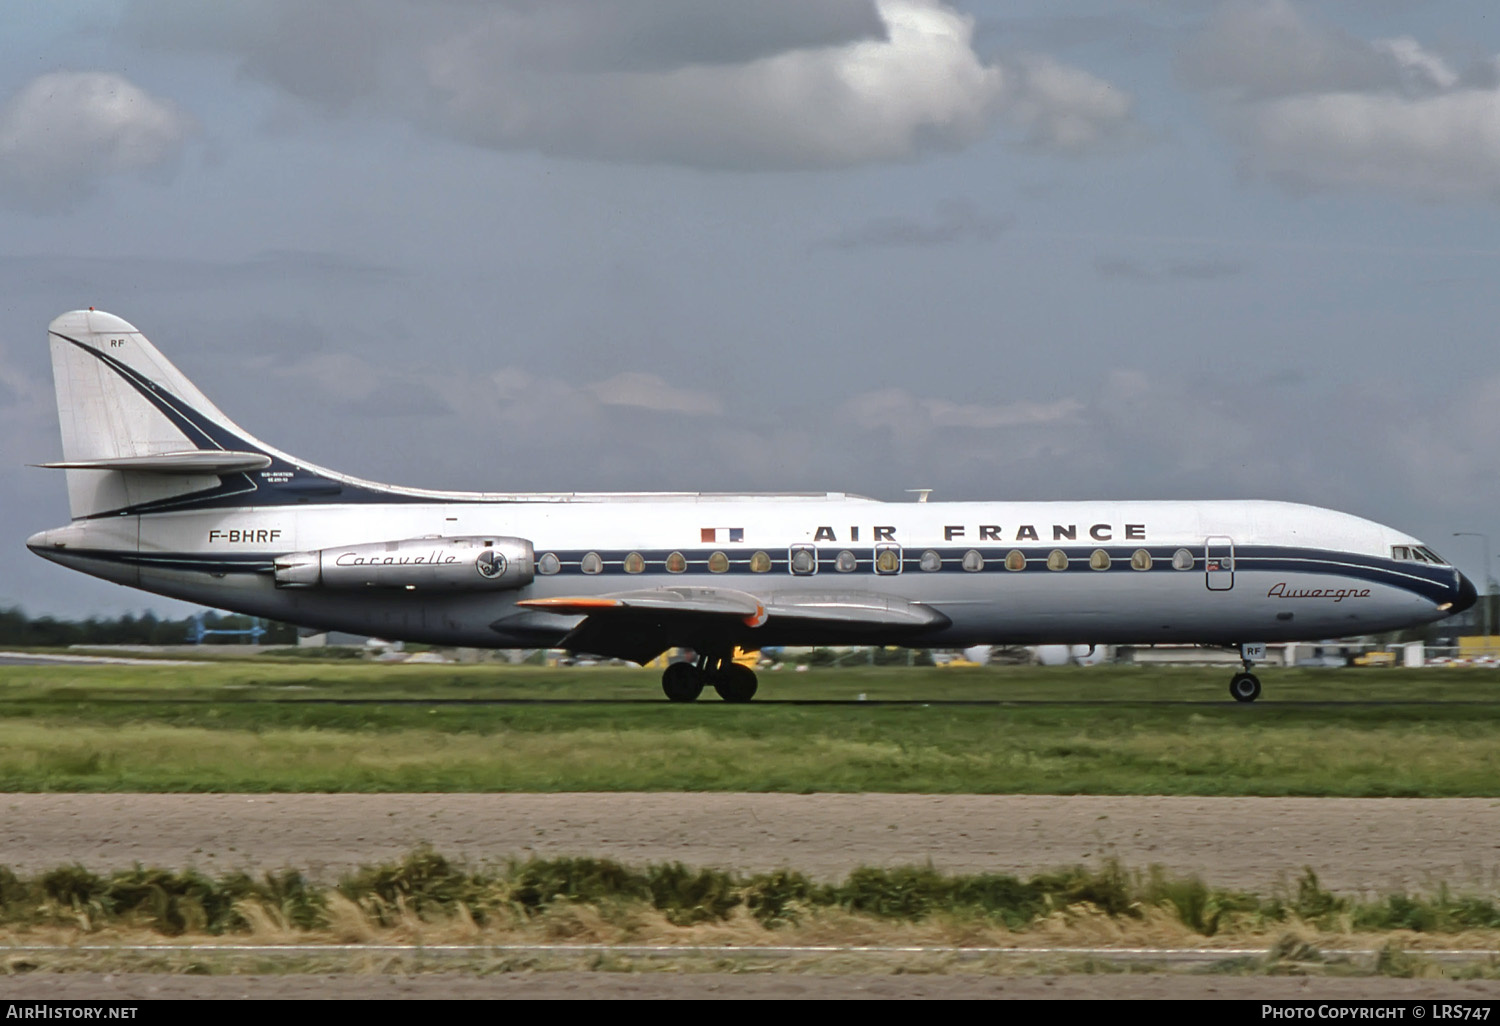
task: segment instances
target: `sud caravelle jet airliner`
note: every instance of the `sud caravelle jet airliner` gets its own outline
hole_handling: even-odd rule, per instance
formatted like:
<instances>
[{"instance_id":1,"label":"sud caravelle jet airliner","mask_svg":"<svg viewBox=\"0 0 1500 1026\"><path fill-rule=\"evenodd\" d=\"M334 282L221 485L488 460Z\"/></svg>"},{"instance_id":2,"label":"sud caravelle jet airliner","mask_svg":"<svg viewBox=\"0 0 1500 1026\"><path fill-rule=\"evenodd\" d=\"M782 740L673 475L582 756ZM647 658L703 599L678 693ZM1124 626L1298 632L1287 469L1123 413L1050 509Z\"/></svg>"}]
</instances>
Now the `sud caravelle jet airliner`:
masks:
<instances>
[{"instance_id":1,"label":"sud caravelle jet airliner","mask_svg":"<svg viewBox=\"0 0 1500 1026\"><path fill-rule=\"evenodd\" d=\"M757 676L730 658L737 647L892 644L953 648L984 644L1190 643L1239 647L1244 667L1230 682L1234 699L1253 702L1262 687L1250 670L1266 644L1396 630L1432 622L1475 603L1474 585L1416 538L1374 522L1313 506L1269 501L883 502L846 494L564 493L443 492L382 485L323 469L268 446L234 424L129 322L93 309L65 313L48 327L65 459L42 465L65 470L72 523L33 535L26 544L44 558L106 580L205 605L302 625L441 645L558 648L646 662L675 645L693 650L697 660L670 664L661 679L668 699L691 702L710 684L727 702L749 701Z\"/></svg>"}]
</instances>

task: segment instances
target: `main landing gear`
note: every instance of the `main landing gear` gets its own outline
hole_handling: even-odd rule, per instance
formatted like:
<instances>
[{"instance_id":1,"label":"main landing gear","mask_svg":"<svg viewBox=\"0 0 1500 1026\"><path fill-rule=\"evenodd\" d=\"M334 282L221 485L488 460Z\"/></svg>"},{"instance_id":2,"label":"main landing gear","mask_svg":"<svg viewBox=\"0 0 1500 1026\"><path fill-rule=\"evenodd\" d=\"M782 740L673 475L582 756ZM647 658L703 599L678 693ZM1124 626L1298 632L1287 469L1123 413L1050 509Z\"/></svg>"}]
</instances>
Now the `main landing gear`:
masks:
<instances>
[{"instance_id":1,"label":"main landing gear","mask_svg":"<svg viewBox=\"0 0 1500 1026\"><path fill-rule=\"evenodd\" d=\"M1240 645L1243 670L1232 677L1229 686L1231 696L1238 702L1249 703L1259 698L1262 689L1260 680L1251 672L1254 658L1265 659L1265 644L1247 644Z\"/></svg>"},{"instance_id":2,"label":"main landing gear","mask_svg":"<svg viewBox=\"0 0 1500 1026\"><path fill-rule=\"evenodd\" d=\"M690 702L697 700L705 685L712 685L724 702L738 703L749 702L757 692L758 680L753 670L735 663L730 657L712 657L700 655L695 662L681 662L670 664L664 671L662 677L663 690L669 700L676 702Z\"/></svg>"}]
</instances>

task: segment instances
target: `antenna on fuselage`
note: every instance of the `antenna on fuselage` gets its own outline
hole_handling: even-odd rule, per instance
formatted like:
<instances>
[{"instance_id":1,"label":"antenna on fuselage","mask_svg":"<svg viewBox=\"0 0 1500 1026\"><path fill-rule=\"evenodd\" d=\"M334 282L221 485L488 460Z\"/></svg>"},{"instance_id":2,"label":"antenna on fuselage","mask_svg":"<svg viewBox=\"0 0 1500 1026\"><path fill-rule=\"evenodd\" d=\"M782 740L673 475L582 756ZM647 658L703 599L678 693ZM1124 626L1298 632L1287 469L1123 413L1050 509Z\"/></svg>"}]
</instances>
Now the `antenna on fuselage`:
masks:
<instances>
[{"instance_id":1,"label":"antenna on fuselage","mask_svg":"<svg viewBox=\"0 0 1500 1026\"><path fill-rule=\"evenodd\" d=\"M913 493L917 495L917 503L926 503L930 494L935 489L929 488L914 488L905 490L909 493Z\"/></svg>"}]
</instances>

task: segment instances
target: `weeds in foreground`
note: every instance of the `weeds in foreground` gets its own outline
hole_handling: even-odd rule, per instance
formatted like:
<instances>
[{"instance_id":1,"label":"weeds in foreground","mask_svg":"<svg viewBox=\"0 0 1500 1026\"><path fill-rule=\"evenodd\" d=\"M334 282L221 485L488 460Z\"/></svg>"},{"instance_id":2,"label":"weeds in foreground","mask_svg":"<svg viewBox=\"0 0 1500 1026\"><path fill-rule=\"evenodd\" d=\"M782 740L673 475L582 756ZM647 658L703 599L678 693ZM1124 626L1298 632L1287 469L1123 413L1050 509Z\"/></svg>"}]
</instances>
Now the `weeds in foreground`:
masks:
<instances>
[{"instance_id":1,"label":"weeds in foreground","mask_svg":"<svg viewBox=\"0 0 1500 1026\"><path fill-rule=\"evenodd\" d=\"M0 928L11 933L64 928L76 932L143 931L167 938L188 935L331 936L356 943L391 931L418 938L433 931L469 940L509 932L613 942L650 938L710 943L709 935L732 937L727 944L793 930L802 941L903 936L948 944L986 943L1025 932L1106 941L1153 935L1191 944L1206 938L1279 936L1278 958L1306 962L1307 934L1349 936L1397 932L1408 938L1440 935L1449 943L1460 934L1500 931L1500 909L1488 898L1440 890L1430 895L1391 894L1376 901L1329 892L1308 869L1290 892L1266 896L1211 887L1196 878L1168 877L1163 871L1131 872L1116 864L1042 874L1026 880L1003 874L946 875L928 867L860 868L838 883L818 882L788 869L745 875L672 863L633 868L598 858L529 859L490 869L461 865L430 849L420 849L397 863L365 867L326 887L290 870L255 876L137 868L101 875L74 864L26 878L0 866ZM1394 946L1383 956L1383 972L1400 974L1404 955Z\"/></svg>"}]
</instances>

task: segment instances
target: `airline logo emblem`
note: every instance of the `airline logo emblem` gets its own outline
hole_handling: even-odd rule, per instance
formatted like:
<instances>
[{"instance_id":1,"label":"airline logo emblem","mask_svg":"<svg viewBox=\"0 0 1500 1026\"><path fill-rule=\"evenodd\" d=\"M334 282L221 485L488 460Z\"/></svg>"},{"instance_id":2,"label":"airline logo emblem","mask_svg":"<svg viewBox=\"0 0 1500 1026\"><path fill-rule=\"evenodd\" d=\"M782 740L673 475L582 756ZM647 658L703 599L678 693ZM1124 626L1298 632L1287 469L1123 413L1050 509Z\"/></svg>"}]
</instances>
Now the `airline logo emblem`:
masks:
<instances>
[{"instance_id":1,"label":"airline logo emblem","mask_svg":"<svg viewBox=\"0 0 1500 1026\"><path fill-rule=\"evenodd\" d=\"M700 528L700 542L706 544L723 543L739 543L744 541L744 529L739 527L721 527L717 528Z\"/></svg>"}]
</instances>

